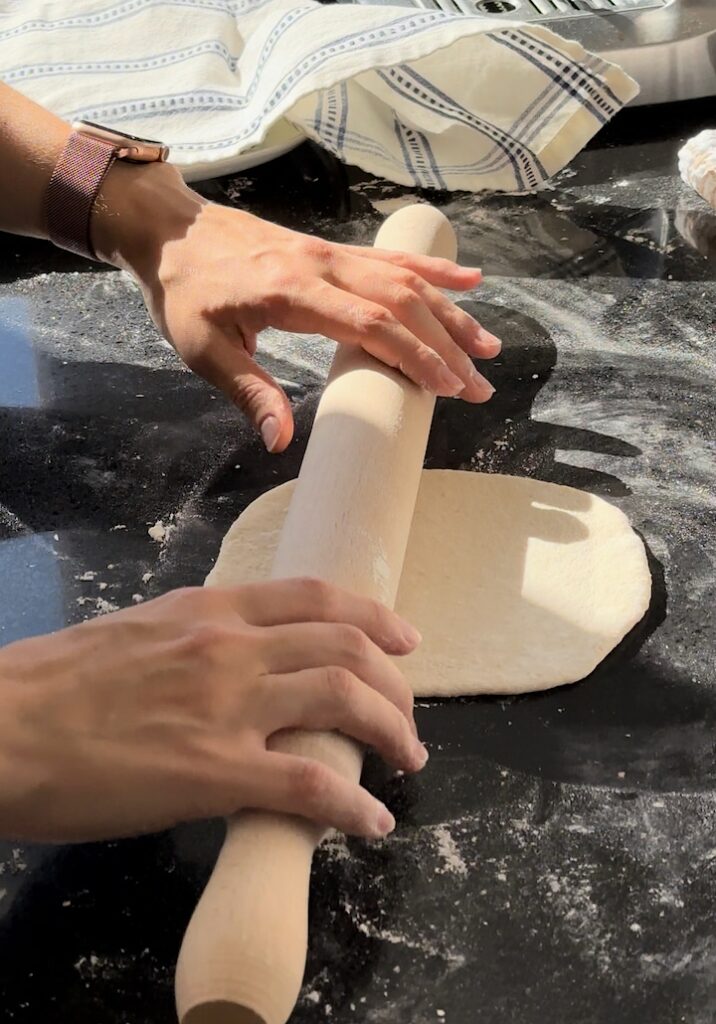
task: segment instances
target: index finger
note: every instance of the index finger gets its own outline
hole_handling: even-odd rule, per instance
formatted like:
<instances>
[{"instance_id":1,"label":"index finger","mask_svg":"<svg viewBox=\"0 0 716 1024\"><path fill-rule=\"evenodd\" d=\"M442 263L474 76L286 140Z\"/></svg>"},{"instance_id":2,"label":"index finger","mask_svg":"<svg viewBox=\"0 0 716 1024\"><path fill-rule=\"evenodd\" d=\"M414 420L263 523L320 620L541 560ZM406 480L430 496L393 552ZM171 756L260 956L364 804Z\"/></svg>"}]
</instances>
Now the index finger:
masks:
<instances>
[{"instance_id":1,"label":"index finger","mask_svg":"<svg viewBox=\"0 0 716 1024\"><path fill-rule=\"evenodd\" d=\"M255 626L274 626L308 622L344 623L356 626L388 654L408 654L420 643L421 636L408 622L376 600L354 594L320 579L310 578L294 578L246 585L226 593L246 622Z\"/></svg>"},{"instance_id":2,"label":"index finger","mask_svg":"<svg viewBox=\"0 0 716 1024\"><path fill-rule=\"evenodd\" d=\"M337 667L346 669L367 685L381 693L403 713L409 722L413 722L413 696L407 681L394 662L358 628L350 624L312 623L298 623L269 627L262 631L260 655L268 675L283 675L316 668Z\"/></svg>"},{"instance_id":3,"label":"index finger","mask_svg":"<svg viewBox=\"0 0 716 1024\"><path fill-rule=\"evenodd\" d=\"M398 251L385 250L373 247L341 245L342 250L355 256L376 261L387 262L418 274L426 281L436 287L457 291L464 291L475 287L483 281L482 271L478 268L462 267L448 259Z\"/></svg>"}]
</instances>

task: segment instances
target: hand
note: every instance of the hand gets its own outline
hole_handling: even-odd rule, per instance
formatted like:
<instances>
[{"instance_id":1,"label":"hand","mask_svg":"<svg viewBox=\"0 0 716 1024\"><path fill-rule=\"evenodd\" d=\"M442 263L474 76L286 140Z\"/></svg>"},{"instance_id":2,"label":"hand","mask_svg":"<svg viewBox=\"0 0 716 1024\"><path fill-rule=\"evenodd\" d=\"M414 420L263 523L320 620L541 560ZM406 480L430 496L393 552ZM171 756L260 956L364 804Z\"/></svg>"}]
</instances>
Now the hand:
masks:
<instances>
[{"instance_id":1,"label":"hand","mask_svg":"<svg viewBox=\"0 0 716 1024\"><path fill-rule=\"evenodd\" d=\"M475 368L470 357L491 358L500 351L500 342L438 289L467 290L481 282L480 271L461 268L448 260L333 244L279 227L249 214L207 202L185 186L171 165L150 165L140 168L116 164L110 173L101 204L94 216L93 238L98 254L135 274L155 323L190 368L224 391L253 420L270 452L284 450L292 438L293 423L289 400L276 382L255 363L256 335L268 325L295 333L320 333L348 345L359 346L440 396L459 396L471 402L486 402L495 390Z\"/></svg>"},{"instance_id":2,"label":"hand","mask_svg":"<svg viewBox=\"0 0 716 1024\"><path fill-rule=\"evenodd\" d=\"M298 814L347 832L372 837L383 836L395 826L390 812L364 789L315 761L267 750L267 738L284 728L337 729L376 749L395 767L412 772L422 767L428 755L416 737L410 689L387 654L402 655L415 648L418 636L403 620L380 605L312 580L292 580L225 589L188 589L42 637L11 644L0 651L0 835L24 840L67 841L100 839L156 830L186 820L231 814L246 806Z\"/></svg>"}]
</instances>

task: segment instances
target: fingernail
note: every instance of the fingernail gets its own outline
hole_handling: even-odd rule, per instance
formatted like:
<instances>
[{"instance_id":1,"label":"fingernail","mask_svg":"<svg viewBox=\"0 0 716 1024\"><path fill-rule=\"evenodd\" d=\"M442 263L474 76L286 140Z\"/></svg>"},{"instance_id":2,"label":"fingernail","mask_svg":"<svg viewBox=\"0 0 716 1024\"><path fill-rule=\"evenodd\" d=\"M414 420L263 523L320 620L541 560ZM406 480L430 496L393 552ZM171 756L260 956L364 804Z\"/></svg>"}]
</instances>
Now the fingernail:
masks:
<instances>
[{"instance_id":1,"label":"fingernail","mask_svg":"<svg viewBox=\"0 0 716 1024\"><path fill-rule=\"evenodd\" d=\"M269 415L260 423L260 431L266 448L269 452L273 452L277 444L280 435L281 429L279 421L275 416Z\"/></svg>"},{"instance_id":2,"label":"fingernail","mask_svg":"<svg viewBox=\"0 0 716 1024\"><path fill-rule=\"evenodd\" d=\"M417 647L422 641L422 634L409 623L404 621L403 619L402 630L403 637L406 643L412 648Z\"/></svg>"},{"instance_id":3,"label":"fingernail","mask_svg":"<svg viewBox=\"0 0 716 1024\"><path fill-rule=\"evenodd\" d=\"M426 764L429 758L428 752L424 745L416 738L414 742L413 756L412 760L416 771L421 770Z\"/></svg>"},{"instance_id":4,"label":"fingernail","mask_svg":"<svg viewBox=\"0 0 716 1024\"><path fill-rule=\"evenodd\" d=\"M478 335L479 339L483 344L493 346L501 349L502 345L502 341L495 335L481 327L478 329Z\"/></svg>"},{"instance_id":5,"label":"fingernail","mask_svg":"<svg viewBox=\"0 0 716 1024\"><path fill-rule=\"evenodd\" d=\"M378 809L375 824L375 831L377 836L382 837L387 835L395 829L396 824L395 819L386 806L378 802Z\"/></svg>"},{"instance_id":6,"label":"fingernail","mask_svg":"<svg viewBox=\"0 0 716 1024\"><path fill-rule=\"evenodd\" d=\"M477 393L476 397L481 401L486 401L493 396L495 390L493 386L479 373L475 367L471 367L471 381Z\"/></svg>"},{"instance_id":7,"label":"fingernail","mask_svg":"<svg viewBox=\"0 0 716 1024\"><path fill-rule=\"evenodd\" d=\"M465 389L465 383L444 364L437 369L437 375L440 386L440 393L446 397L455 396Z\"/></svg>"}]
</instances>

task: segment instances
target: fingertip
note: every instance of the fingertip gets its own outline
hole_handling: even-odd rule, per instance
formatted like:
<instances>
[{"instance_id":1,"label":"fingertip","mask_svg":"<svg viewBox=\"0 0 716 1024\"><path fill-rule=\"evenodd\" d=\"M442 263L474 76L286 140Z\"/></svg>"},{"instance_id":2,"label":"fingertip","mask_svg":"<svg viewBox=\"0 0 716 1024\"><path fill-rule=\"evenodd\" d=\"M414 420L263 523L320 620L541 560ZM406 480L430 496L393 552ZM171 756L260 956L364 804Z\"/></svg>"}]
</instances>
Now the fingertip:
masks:
<instances>
[{"instance_id":1,"label":"fingertip","mask_svg":"<svg viewBox=\"0 0 716 1024\"><path fill-rule=\"evenodd\" d=\"M275 452L280 441L281 429L281 424L276 416L270 414L263 419L259 425L259 429L266 448L269 453Z\"/></svg>"},{"instance_id":2,"label":"fingertip","mask_svg":"<svg viewBox=\"0 0 716 1024\"><path fill-rule=\"evenodd\" d=\"M394 830L396 826L395 818L384 804L376 800L375 803L375 816L369 833L376 838L384 838Z\"/></svg>"},{"instance_id":3,"label":"fingertip","mask_svg":"<svg viewBox=\"0 0 716 1024\"><path fill-rule=\"evenodd\" d=\"M476 358L483 359L492 359L499 355L502 347L499 341L488 343L476 338L469 343L469 354Z\"/></svg>"},{"instance_id":4,"label":"fingertip","mask_svg":"<svg viewBox=\"0 0 716 1024\"><path fill-rule=\"evenodd\" d=\"M422 641L422 636L416 628L396 612L390 612L387 630L384 623L378 630L380 635L373 638L386 653L397 655L407 655L417 648Z\"/></svg>"},{"instance_id":5,"label":"fingertip","mask_svg":"<svg viewBox=\"0 0 716 1024\"><path fill-rule=\"evenodd\" d=\"M482 327L479 327L478 332L478 338L479 340L485 348L496 354L500 352L502 348L502 340Z\"/></svg>"},{"instance_id":6,"label":"fingertip","mask_svg":"<svg viewBox=\"0 0 716 1024\"><path fill-rule=\"evenodd\" d=\"M411 758L413 772L421 771L426 765L429 759L429 755L428 751L422 742L416 737L415 737L414 741L412 759Z\"/></svg>"},{"instance_id":7,"label":"fingertip","mask_svg":"<svg viewBox=\"0 0 716 1024\"><path fill-rule=\"evenodd\" d=\"M422 641L422 635L415 627L404 619L399 618L402 636L407 646L412 650L418 647Z\"/></svg>"},{"instance_id":8,"label":"fingertip","mask_svg":"<svg viewBox=\"0 0 716 1024\"><path fill-rule=\"evenodd\" d=\"M463 272L470 275L475 282L476 283L481 283L483 280L483 274L481 268L471 267L462 267Z\"/></svg>"},{"instance_id":9,"label":"fingertip","mask_svg":"<svg viewBox=\"0 0 716 1024\"><path fill-rule=\"evenodd\" d=\"M466 385L464 381L450 370L445 364L437 366L435 373L434 382L429 388L440 397L456 397L462 393L465 389Z\"/></svg>"},{"instance_id":10,"label":"fingertip","mask_svg":"<svg viewBox=\"0 0 716 1024\"><path fill-rule=\"evenodd\" d=\"M470 394L458 396L474 404L484 404L490 400L495 393L495 389L490 382L482 378L480 384L470 389Z\"/></svg>"},{"instance_id":11,"label":"fingertip","mask_svg":"<svg viewBox=\"0 0 716 1024\"><path fill-rule=\"evenodd\" d=\"M407 642L402 634L391 633L390 635L386 635L375 638L375 641L382 650L387 654L399 657L403 657L411 653L414 648Z\"/></svg>"},{"instance_id":12,"label":"fingertip","mask_svg":"<svg viewBox=\"0 0 716 1024\"><path fill-rule=\"evenodd\" d=\"M271 454L279 454L287 448L293 438L293 421L291 416L281 418L274 413L269 413L258 424L259 431L267 451Z\"/></svg>"},{"instance_id":13,"label":"fingertip","mask_svg":"<svg viewBox=\"0 0 716 1024\"><path fill-rule=\"evenodd\" d=\"M481 270L477 268L462 267L456 264L453 267L453 276L457 278L456 284L458 290L467 290L478 286L483 280L483 276Z\"/></svg>"}]
</instances>

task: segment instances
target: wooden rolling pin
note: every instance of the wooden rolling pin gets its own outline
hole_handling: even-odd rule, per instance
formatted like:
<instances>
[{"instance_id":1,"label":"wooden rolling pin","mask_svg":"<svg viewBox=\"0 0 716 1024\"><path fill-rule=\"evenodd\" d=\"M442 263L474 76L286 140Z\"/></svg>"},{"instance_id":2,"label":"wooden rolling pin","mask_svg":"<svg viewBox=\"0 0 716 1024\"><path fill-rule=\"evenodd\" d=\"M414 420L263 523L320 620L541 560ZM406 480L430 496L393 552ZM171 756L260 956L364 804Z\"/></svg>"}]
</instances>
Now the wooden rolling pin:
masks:
<instances>
[{"instance_id":1,"label":"wooden rolling pin","mask_svg":"<svg viewBox=\"0 0 716 1024\"><path fill-rule=\"evenodd\" d=\"M393 606L402 569L434 406L434 398L362 351L338 349L317 413L272 568L272 579L312 575ZM301 818L249 810L231 819L216 867L190 922L179 956L176 978L177 1011L181 1024L286 1024L300 992L306 957L309 878L313 853L324 830ZM375 242L377 247L456 258L456 237L447 219L431 206L417 205L399 210L382 225ZM357 782L362 769L362 749L340 734L296 731L277 735L274 748L320 760Z\"/></svg>"}]
</instances>

